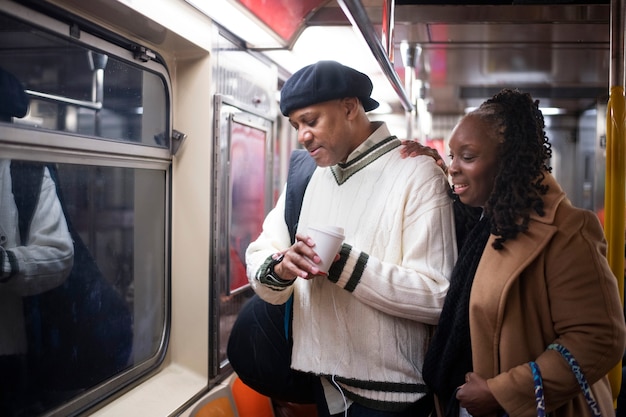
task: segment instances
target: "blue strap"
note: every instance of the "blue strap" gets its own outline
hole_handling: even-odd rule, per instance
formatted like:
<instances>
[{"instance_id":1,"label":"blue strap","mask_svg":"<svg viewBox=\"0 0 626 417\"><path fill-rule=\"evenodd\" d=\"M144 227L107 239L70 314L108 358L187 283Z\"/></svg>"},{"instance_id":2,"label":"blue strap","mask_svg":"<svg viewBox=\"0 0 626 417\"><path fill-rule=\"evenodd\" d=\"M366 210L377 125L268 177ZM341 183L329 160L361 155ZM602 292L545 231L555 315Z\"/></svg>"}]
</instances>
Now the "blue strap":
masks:
<instances>
[{"instance_id":1,"label":"blue strap","mask_svg":"<svg viewBox=\"0 0 626 417\"><path fill-rule=\"evenodd\" d=\"M303 149L293 150L290 160L286 186L285 213L284 212L285 221L289 231L291 242L295 242L295 235L297 228L303 199L306 188L311 177L316 168L315 160Z\"/></svg>"},{"instance_id":2,"label":"blue strap","mask_svg":"<svg viewBox=\"0 0 626 417\"><path fill-rule=\"evenodd\" d=\"M289 231L291 242L295 242L295 236L304 194L309 181L317 166L314 159L308 153L305 149L297 149L291 153L286 188L285 213L284 212L285 221ZM285 336L289 340L289 327L291 316L293 301L293 293L285 304L284 326Z\"/></svg>"},{"instance_id":3,"label":"blue strap","mask_svg":"<svg viewBox=\"0 0 626 417\"><path fill-rule=\"evenodd\" d=\"M585 397L591 411L593 417L602 417L599 407L595 399L588 383L579 365L567 348L559 344L550 344L547 349L559 352L569 365L577 380ZM535 391L537 413L538 417L546 417L546 412L542 377L538 365L534 362L529 362L532 372ZM506 412L503 417L509 417Z\"/></svg>"},{"instance_id":4,"label":"blue strap","mask_svg":"<svg viewBox=\"0 0 626 417\"><path fill-rule=\"evenodd\" d=\"M532 371L536 401L537 417L545 417L546 414L545 409L545 401L543 389L543 382L542 378L541 373L538 366L535 362L529 362Z\"/></svg>"},{"instance_id":5,"label":"blue strap","mask_svg":"<svg viewBox=\"0 0 626 417\"><path fill-rule=\"evenodd\" d=\"M567 348L559 344L552 344L548 346L548 350L555 350L561 354L568 363L580 386L586 399L592 414L595 417L601 417L601 412L588 383L579 365Z\"/></svg>"},{"instance_id":6,"label":"blue strap","mask_svg":"<svg viewBox=\"0 0 626 417\"><path fill-rule=\"evenodd\" d=\"M289 338L289 328L291 313L293 301L293 292L285 304L284 325L285 336L288 341Z\"/></svg>"}]
</instances>

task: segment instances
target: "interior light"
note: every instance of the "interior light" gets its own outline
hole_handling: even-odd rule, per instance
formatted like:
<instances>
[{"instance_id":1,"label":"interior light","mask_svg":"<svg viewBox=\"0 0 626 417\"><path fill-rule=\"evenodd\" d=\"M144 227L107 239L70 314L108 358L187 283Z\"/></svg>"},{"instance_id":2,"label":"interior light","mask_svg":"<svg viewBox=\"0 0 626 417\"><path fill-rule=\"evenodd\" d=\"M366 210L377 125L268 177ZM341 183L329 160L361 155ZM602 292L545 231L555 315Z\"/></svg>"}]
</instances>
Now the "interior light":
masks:
<instances>
[{"instance_id":1,"label":"interior light","mask_svg":"<svg viewBox=\"0 0 626 417\"><path fill-rule=\"evenodd\" d=\"M566 109L555 107L541 107L538 109L542 112L543 116L547 116L562 115L567 113ZM478 107L468 107L464 109L466 114L476 109Z\"/></svg>"},{"instance_id":2,"label":"interior light","mask_svg":"<svg viewBox=\"0 0 626 417\"><path fill-rule=\"evenodd\" d=\"M371 78L373 85L372 97L381 104L378 114L383 113L389 110L386 103L397 101L397 95L388 80L382 72L379 65L370 51L363 46L363 40L359 38L352 26L309 26L300 34L291 50L271 50L262 52L287 71L293 73L303 67L321 60L334 60L365 73ZM320 49L319 45L328 45ZM341 38L341 42L336 41Z\"/></svg>"},{"instance_id":3,"label":"interior light","mask_svg":"<svg viewBox=\"0 0 626 417\"><path fill-rule=\"evenodd\" d=\"M316 62L320 60L334 60L369 74L374 71L380 71L378 64L371 53L364 52L362 42L356 35L351 26L309 26L299 35L291 51L286 50L264 51L264 53L290 72L294 72L302 67ZM318 45L328 45L322 48ZM336 41L341 38L341 42Z\"/></svg>"},{"instance_id":4,"label":"interior light","mask_svg":"<svg viewBox=\"0 0 626 417\"><path fill-rule=\"evenodd\" d=\"M184 0L223 27L228 28L233 34L246 42L250 48L254 49L277 48L282 48L286 46L286 42L283 40L267 26L241 5L237 4L228 0Z\"/></svg>"},{"instance_id":5,"label":"interior light","mask_svg":"<svg viewBox=\"0 0 626 417\"><path fill-rule=\"evenodd\" d=\"M420 129L421 134L427 136L431 134L432 130L432 114L428 111L427 100L418 97L416 105L417 113Z\"/></svg>"},{"instance_id":6,"label":"interior light","mask_svg":"<svg viewBox=\"0 0 626 417\"><path fill-rule=\"evenodd\" d=\"M540 107L541 113L545 116L557 115L561 115L566 113L566 110L562 108L552 107Z\"/></svg>"}]
</instances>

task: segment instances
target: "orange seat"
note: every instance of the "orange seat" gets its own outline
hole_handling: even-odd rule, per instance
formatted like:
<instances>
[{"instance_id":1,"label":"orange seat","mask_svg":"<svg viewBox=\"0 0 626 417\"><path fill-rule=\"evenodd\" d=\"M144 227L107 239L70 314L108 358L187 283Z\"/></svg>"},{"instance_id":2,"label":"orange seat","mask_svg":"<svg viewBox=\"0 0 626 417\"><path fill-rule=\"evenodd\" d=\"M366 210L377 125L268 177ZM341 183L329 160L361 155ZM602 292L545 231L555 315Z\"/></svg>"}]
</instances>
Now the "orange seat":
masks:
<instances>
[{"instance_id":1,"label":"orange seat","mask_svg":"<svg viewBox=\"0 0 626 417\"><path fill-rule=\"evenodd\" d=\"M218 397L203 405L194 415L194 417L235 417L234 411L232 407L230 399L227 397Z\"/></svg>"},{"instance_id":2,"label":"orange seat","mask_svg":"<svg viewBox=\"0 0 626 417\"><path fill-rule=\"evenodd\" d=\"M192 417L239 417L236 407L228 386L218 386L216 389L205 396L196 404L189 414L183 414Z\"/></svg>"},{"instance_id":3,"label":"orange seat","mask_svg":"<svg viewBox=\"0 0 626 417\"><path fill-rule=\"evenodd\" d=\"M274 413L271 399L257 392L243 383L239 377L235 377L232 382L231 389L237 409L240 417L274 417Z\"/></svg>"}]
</instances>

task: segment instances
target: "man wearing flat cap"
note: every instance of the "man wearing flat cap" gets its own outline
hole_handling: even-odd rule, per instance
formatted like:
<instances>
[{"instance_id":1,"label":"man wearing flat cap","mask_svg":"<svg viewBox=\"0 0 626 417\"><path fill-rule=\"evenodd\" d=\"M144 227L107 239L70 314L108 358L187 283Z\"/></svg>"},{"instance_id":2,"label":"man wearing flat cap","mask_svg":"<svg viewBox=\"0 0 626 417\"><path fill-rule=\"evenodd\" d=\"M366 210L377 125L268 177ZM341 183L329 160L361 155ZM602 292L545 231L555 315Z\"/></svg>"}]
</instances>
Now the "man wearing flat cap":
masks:
<instances>
[{"instance_id":1,"label":"man wearing flat cap","mask_svg":"<svg viewBox=\"0 0 626 417\"><path fill-rule=\"evenodd\" d=\"M260 236L247 248L246 257L249 280L257 295L269 306L283 306L288 316L285 326L293 340L291 368L298 375L309 375L317 384L315 400L319 416L344 415L345 407L349 417L428 416L433 407L421 374L423 359L433 326L437 323L449 284L448 279L457 255L453 213L446 176L430 156L404 160L397 149L402 141L390 134L385 122L371 122L366 113L379 105L371 96L372 84L368 76L334 61L322 61L299 70L287 80L281 92L280 109L297 131L298 140L316 165L304 193L295 242L291 241L285 218L286 197L284 193L266 218ZM308 226L330 225L343 227L345 240L328 273L321 272L314 240L308 236ZM259 363L263 361L255 347L249 346L248 354ZM232 366L245 380L247 370L231 359Z\"/></svg>"}]
</instances>

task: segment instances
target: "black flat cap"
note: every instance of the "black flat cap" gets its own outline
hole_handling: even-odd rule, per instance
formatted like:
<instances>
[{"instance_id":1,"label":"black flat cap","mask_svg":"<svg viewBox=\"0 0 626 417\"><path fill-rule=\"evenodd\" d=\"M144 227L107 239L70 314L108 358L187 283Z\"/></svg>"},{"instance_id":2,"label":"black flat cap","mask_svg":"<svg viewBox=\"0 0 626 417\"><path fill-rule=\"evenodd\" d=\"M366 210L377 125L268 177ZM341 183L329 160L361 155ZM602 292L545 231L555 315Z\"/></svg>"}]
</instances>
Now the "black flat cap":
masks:
<instances>
[{"instance_id":1,"label":"black flat cap","mask_svg":"<svg viewBox=\"0 0 626 417\"><path fill-rule=\"evenodd\" d=\"M12 74L0 68L0 117L5 118L16 117L20 118L26 115L28 110L29 100L20 81Z\"/></svg>"},{"instance_id":2,"label":"black flat cap","mask_svg":"<svg viewBox=\"0 0 626 417\"><path fill-rule=\"evenodd\" d=\"M283 115L288 116L292 111L322 102L349 97L357 97L363 104L365 111L369 111L378 107L379 103L370 97L373 87L371 80L367 75L334 61L320 61L303 68L294 73L285 83L281 91L280 109Z\"/></svg>"}]
</instances>

